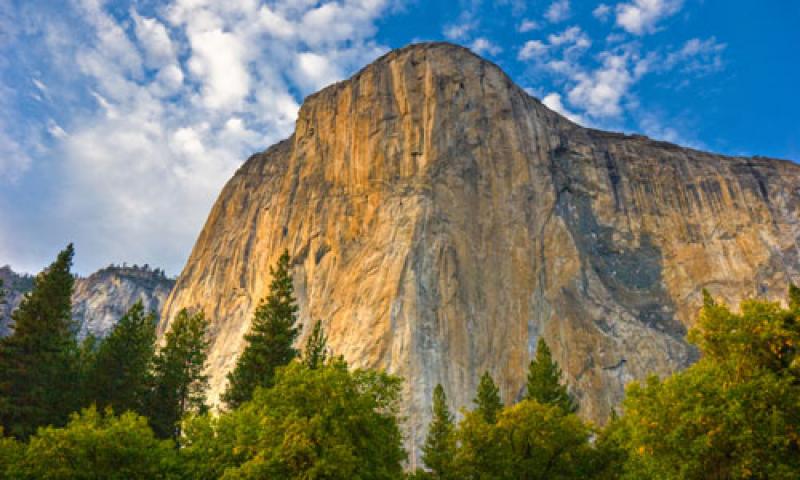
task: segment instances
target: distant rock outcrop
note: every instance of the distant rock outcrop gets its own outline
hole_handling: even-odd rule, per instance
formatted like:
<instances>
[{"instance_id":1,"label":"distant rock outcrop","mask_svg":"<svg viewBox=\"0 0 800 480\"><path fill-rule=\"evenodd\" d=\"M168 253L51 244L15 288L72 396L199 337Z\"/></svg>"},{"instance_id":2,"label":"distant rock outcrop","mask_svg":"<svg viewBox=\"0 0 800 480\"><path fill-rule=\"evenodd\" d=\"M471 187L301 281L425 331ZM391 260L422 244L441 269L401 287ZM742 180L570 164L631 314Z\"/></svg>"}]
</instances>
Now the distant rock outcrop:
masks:
<instances>
[{"instance_id":1,"label":"distant rock outcrop","mask_svg":"<svg viewBox=\"0 0 800 480\"><path fill-rule=\"evenodd\" d=\"M166 277L163 271L145 266L115 266L111 265L96 272L85 278L76 278L72 299L73 305L73 316L79 327L78 335L81 339L89 332L100 337L105 336L124 313L137 301L141 300L146 311L160 312L174 284L174 280ZM10 333L11 312L18 306L24 295L33 287L33 276L16 274L9 266L0 267L0 278L4 283L7 303L0 306L0 337Z\"/></svg>"},{"instance_id":2,"label":"distant rock outcrop","mask_svg":"<svg viewBox=\"0 0 800 480\"><path fill-rule=\"evenodd\" d=\"M250 158L224 187L163 311L161 332L182 307L200 308L211 318L213 339L210 353L211 397L216 398L225 386L225 374L234 366L256 305L269 289L269 268L285 248L291 254L304 331L321 318L332 350L357 367L381 367L405 377L406 429L417 443L425 435L433 388L441 382L453 407L469 406L482 371L491 371L508 403L523 393L527 365L541 336L546 340L585 416L602 422L622 399L625 383L652 373L665 375L689 365L697 355L684 338L701 304L703 287L730 304L753 295L782 299L789 282L800 280L800 166L787 161L714 155L644 138L583 128L556 114L512 82L499 68L463 48L446 44L421 44L390 52L352 77L305 99L291 137Z\"/></svg>"}]
</instances>

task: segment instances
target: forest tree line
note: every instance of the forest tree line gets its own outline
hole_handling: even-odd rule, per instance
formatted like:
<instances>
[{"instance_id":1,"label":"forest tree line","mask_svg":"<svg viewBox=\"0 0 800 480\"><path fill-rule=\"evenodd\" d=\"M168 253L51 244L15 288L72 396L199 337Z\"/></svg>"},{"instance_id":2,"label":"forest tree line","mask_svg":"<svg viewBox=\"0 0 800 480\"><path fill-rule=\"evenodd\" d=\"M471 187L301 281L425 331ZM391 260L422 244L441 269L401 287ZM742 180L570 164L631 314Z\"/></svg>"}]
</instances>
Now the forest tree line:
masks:
<instances>
[{"instance_id":1,"label":"forest tree line","mask_svg":"<svg viewBox=\"0 0 800 480\"><path fill-rule=\"evenodd\" d=\"M704 305L687 339L702 352L698 363L663 380L654 376L629 385L620 411L602 428L582 420L547 344L541 338L530 366L523 400L503 399L489 372L482 374L472 405L457 416L449 409L444 388L438 384L432 394L432 418L422 450L423 467L410 472L399 416L402 379L381 371L349 368L344 360L330 351L321 322L316 322L302 349L294 347L300 332L288 253L284 253L271 271L270 291L255 310L245 347L229 377L219 412L210 412L205 394L207 386L208 323L202 312L180 311L159 343L156 337L156 316L136 303L119 321L107 337L78 339L71 312L73 246L69 245L34 281L33 287L13 314L13 334L0 340L0 478L19 479L390 479L473 480L584 479L800 479L800 289L790 286L786 303L745 300L737 313L704 292Z\"/></svg>"}]
</instances>

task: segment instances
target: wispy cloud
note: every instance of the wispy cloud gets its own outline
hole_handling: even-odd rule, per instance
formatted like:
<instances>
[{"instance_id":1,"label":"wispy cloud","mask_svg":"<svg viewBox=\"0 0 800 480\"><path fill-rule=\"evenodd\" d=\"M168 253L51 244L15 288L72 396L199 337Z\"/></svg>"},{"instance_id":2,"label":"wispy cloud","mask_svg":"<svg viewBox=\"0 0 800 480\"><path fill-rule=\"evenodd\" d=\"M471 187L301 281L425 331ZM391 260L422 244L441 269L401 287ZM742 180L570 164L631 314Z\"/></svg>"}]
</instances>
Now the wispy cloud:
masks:
<instances>
[{"instance_id":1,"label":"wispy cloud","mask_svg":"<svg viewBox=\"0 0 800 480\"><path fill-rule=\"evenodd\" d=\"M547 20L552 23L558 23L567 20L571 15L571 8L569 0L556 0L550 4L544 15Z\"/></svg>"},{"instance_id":2,"label":"wispy cloud","mask_svg":"<svg viewBox=\"0 0 800 480\"><path fill-rule=\"evenodd\" d=\"M19 233L3 242L4 255L13 252L20 264L30 264L24 244L46 238L56 247L74 240L79 247L78 265L84 269L114 261L158 264L177 274L221 186L246 157L291 133L301 97L341 78L388 49L373 40L376 20L397 4L388 0L304 2L282 0L265 4L244 0L219 1L173 0L154 11L111 12L102 1L78 0L61 11L35 12L38 17L23 19L31 28L8 42L26 41L26 35L45 40L41 66L47 78L33 75L30 88L40 96L49 93L55 101L49 108L69 114L45 120L38 126L50 145L40 154L58 158L53 174L36 180L50 185L51 198L41 199L61 206L37 220L33 228L21 229L5 217L0 218L0 229ZM17 178L38 161L31 144L1 123L12 116L0 115L0 178ZM16 107L0 102L0 109L12 113ZM30 15L20 8L14 15ZM484 45L490 53L496 46Z\"/></svg>"}]
</instances>

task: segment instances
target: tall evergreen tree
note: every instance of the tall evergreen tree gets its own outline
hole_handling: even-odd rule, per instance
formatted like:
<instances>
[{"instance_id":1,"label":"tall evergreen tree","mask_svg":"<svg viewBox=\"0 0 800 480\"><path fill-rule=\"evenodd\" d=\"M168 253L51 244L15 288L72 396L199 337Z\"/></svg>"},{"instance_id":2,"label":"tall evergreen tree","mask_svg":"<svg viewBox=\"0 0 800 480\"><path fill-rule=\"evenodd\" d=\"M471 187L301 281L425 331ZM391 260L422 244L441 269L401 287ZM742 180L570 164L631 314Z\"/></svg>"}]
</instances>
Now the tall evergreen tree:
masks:
<instances>
[{"instance_id":1,"label":"tall evergreen tree","mask_svg":"<svg viewBox=\"0 0 800 480\"><path fill-rule=\"evenodd\" d=\"M454 479L458 477L454 471L454 460L456 452L455 431L453 416L447 406L445 393L441 384L437 384L433 393L433 416L425 442L422 448L423 461L430 471L431 476L436 480Z\"/></svg>"},{"instance_id":2,"label":"tall evergreen tree","mask_svg":"<svg viewBox=\"0 0 800 480\"><path fill-rule=\"evenodd\" d=\"M26 437L34 432L39 425L64 425L71 411L77 409L79 401L78 391L75 387L78 382L78 352L75 327L72 318L71 301L74 279L70 271L75 250L70 244L45 271L38 275L34 282L34 288L24 299L12 316L13 333L0 341L0 422L7 432L18 437Z\"/></svg>"},{"instance_id":3,"label":"tall evergreen tree","mask_svg":"<svg viewBox=\"0 0 800 480\"><path fill-rule=\"evenodd\" d=\"M503 404L500 395L499 390L488 371L481 376L476 397L473 402L477 405L476 410L488 424L495 424L498 414L503 408Z\"/></svg>"},{"instance_id":4,"label":"tall evergreen tree","mask_svg":"<svg viewBox=\"0 0 800 480\"><path fill-rule=\"evenodd\" d=\"M280 257L276 268L270 268L272 279L269 294L256 309L250 332L245 337L246 345L238 360L236 367L228 374L228 387L221 399L232 409L251 399L256 387L268 387L273 384L276 368L289 364L300 353L292 346L299 333L296 323L298 307L296 302L290 269L290 258L287 250Z\"/></svg>"},{"instance_id":5,"label":"tall evergreen tree","mask_svg":"<svg viewBox=\"0 0 800 480\"><path fill-rule=\"evenodd\" d=\"M313 329L306 342L303 361L310 369L315 369L325 364L328 358L327 339L320 321L316 321Z\"/></svg>"},{"instance_id":6,"label":"tall evergreen tree","mask_svg":"<svg viewBox=\"0 0 800 480\"><path fill-rule=\"evenodd\" d=\"M552 358L551 351L543 339L539 338L535 359L530 363L528 371L526 399L533 400L545 405L557 405L566 413L571 413L577 411L577 406L567 390L566 386L561 384L561 370L558 365Z\"/></svg>"},{"instance_id":7,"label":"tall evergreen tree","mask_svg":"<svg viewBox=\"0 0 800 480\"><path fill-rule=\"evenodd\" d=\"M164 344L155 357L154 366L154 386L148 406L149 417L154 431L161 437L172 437L177 440L181 434L179 422L186 414L192 412L204 412L207 408L205 402L205 392L208 386L208 378L204 373L209 343L207 339L208 323L202 312L191 314L185 308L178 313L165 339Z\"/></svg>"},{"instance_id":8,"label":"tall evergreen tree","mask_svg":"<svg viewBox=\"0 0 800 480\"><path fill-rule=\"evenodd\" d=\"M150 385L155 352L156 332L156 319L153 313L146 313L143 305L140 300L132 306L126 314L122 316L109 335L100 343L93 366L89 373L87 389L90 401L96 404L98 409L102 410L109 406L119 413L131 410L140 414L144 414L148 389Z\"/></svg>"}]
</instances>

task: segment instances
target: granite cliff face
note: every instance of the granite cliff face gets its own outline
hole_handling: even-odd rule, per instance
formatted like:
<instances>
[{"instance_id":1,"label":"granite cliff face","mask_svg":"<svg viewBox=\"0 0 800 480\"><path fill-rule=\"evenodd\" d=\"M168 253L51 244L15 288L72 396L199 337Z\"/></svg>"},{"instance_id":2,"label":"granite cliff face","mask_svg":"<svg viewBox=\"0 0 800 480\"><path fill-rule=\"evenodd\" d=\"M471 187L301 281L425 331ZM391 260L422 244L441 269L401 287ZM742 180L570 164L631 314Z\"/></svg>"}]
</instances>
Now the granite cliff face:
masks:
<instances>
[{"instance_id":1,"label":"granite cliff face","mask_svg":"<svg viewBox=\"0 0 800 480\"><path fill-rule=\"evenodd\" d=\"M107 335L116 323L137 301L141 301L146 311L160 313L175 281L166 277L163 271L151 269L147 267L111 266L96 272L85 278L77 278L72 298L73 308L73 317L80 326L79 338L90 332L99 337Z\"/></svg>"},{"instance_id":2,"label":"granite cliff face","mask_svg":"<svg viewBox=\"0 0 800 480\"><path fill-rule=\"evenodd\" d=\"M621 399L625 383L655 373L664 375L688 365L697 355L683 339L701 303L701 288L734 304L748 296L782 297L789 280L799 281L800 166L786 161L718 156L648 139L582 128L551 111L514 84L499 68L462 48L445 44L420 44L391 52L352 77L305 99L293 136L250 158L224 187L162 313L162 332L181 307L202 308L212 321L211 400L225 388L225 375L234 365L256 303L268 292L269 268L286 248L294 258L293 272L305 334L314 320L322 319L333 349L356 367L383 367L406 378L407 432L418 442L424 436L433 386L442 383L453 407L469 406L481 372L491 371L507 402L522 394L526 370L539 336L548 341L585 416L601 422Z\"/></svg>"},{"instance_id":3,"label":"granite cliff face","mask_svg":"<svg viewBox=\"0 0 800 480\"><path fill-rule=\"evenodd\" d=\"M174 280L167 278L162 271L146 267L110 266L96 272L85 278L76 278L72 297L73 309L73 317L79 327L79 337L83 339L89 331L96 336L103 337L109 332L119 318L137 301L142 301L146 311L160 312L174 284ZM19 304L24 296L33 286L33 277L14 273L9 266L0 268L0 277L4 282L7 303L0 306L0 336L10 334L9 325L11 319L11 313Z\"/></svg>"}]
</instances>

